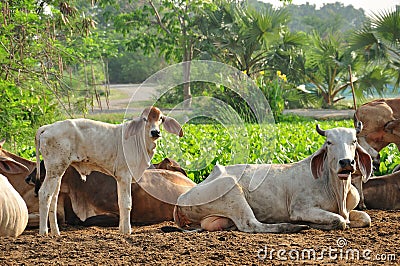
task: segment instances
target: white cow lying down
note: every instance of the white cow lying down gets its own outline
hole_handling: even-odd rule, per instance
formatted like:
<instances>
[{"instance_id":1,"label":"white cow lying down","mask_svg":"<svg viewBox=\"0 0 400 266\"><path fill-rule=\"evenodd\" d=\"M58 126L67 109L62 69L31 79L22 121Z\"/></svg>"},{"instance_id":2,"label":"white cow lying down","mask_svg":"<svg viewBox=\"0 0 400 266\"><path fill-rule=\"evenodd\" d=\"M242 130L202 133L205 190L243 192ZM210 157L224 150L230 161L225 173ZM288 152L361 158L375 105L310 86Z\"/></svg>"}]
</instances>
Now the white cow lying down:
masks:
<instances>
[{"instance_id":1,"label":"white cow lying down","mask_svg":"<svg viewBox=\"0 0 400 266\"><path fill-rule=\"evenodd\" d=\"M182 228L200 228L211 231L236 228L242 232L263 233L283 233L300 231L308 226L315 228L327 230L334 229L344 229L348 225L352 227L363 227L370 226L371 220L367 213L360 211L352 210L358 205L359 195L355 187L351 186L351 174L359 167L362 174L368 178L371 174L372 168L371 157L358 145L355 129L339 128L324 131L317 126L317 132L327 138L322 148L309 157L296 163L283 165L275 164L216 166L208 178L204 181L179 197L174 212L174 221Z\"/></svg>"},{"instance_id":2,"label":"white cow lying down","mask_svg":"<svg viewBox=\"0 0 400 266\"><path fill-rule=\"evenodd\" d=\"M0 174L0 236L7 236L16 237L20 235L25 229L27 225L28 221L28 210L26 204L23 199L20 195L9 182L7 178L4 175ZM12 172L16 173L21 171L27 169L25 166L17 162L10 158L0 157L0 168L4 168L7 172Z\"/></svg>"}]
</instances>

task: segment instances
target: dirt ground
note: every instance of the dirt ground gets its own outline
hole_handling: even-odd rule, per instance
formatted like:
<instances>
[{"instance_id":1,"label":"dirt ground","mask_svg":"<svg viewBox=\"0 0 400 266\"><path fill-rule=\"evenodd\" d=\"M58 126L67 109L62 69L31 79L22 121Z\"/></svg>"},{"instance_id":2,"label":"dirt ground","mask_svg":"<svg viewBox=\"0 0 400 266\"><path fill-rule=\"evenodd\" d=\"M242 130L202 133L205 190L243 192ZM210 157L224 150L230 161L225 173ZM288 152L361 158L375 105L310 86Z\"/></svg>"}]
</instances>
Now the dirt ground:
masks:
<instances>
[{"instance_id":1,"label":"dirt ground","mask_svg":"<svg viewBox=\"0 0 400 266\"><path fill-rule=\"evenodd\" d=\"M295 234L249 234L236 231L220 232L180 233L181 232L164 233L159 229L163 226L174 225L171 221L149 226L133 226L132 234L128 236L119 234L116 227L107 228L93 227L87 228L70 226L61 228L61 237L38 236L38 229L28 229L18 238L1 238L0 245L0 265L158 265L194 265L198 264L207 265L297 265L301 264L328 265L343 265L347 264L358 265L395 265L400 263L400 252L399 248L400 240L400 211L384 211L368 210L373 222L371 228L359 229L348 229L344 231L323 231L311 229Z\"/></svg>"}]
</instances>

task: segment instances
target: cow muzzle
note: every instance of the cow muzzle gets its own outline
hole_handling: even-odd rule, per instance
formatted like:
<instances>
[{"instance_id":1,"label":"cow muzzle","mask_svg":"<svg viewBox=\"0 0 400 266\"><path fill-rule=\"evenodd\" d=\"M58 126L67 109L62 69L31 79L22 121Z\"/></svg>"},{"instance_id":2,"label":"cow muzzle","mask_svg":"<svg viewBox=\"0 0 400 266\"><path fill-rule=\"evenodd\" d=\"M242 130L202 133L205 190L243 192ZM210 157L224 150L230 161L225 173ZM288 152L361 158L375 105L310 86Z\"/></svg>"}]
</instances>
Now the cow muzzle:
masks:
<instances>
[{"instance_id":1,"label":"cow muzzle","mask_svg":"<svg viewBox=\"0 0 400 266\"><path fill-rule=\"evenodd\" d=\"M342 180L347 180L350 176L351 174L355 172L355 160L346 159L342 159L340 160L339 161L339 165L340 167L338 173L338 178Z\"/></svg>"},{"instance_id":2,"label":"cow muzzle","mask_svg":"<svg viewBox=\"0 0 400 266\"><path fill-rule=\"evenodd\" d=\"M161 137L161 133L160 130L156 129L152 130L150 132L151 137L156 139L160 137Z\"/></svg>"}]
</instances>

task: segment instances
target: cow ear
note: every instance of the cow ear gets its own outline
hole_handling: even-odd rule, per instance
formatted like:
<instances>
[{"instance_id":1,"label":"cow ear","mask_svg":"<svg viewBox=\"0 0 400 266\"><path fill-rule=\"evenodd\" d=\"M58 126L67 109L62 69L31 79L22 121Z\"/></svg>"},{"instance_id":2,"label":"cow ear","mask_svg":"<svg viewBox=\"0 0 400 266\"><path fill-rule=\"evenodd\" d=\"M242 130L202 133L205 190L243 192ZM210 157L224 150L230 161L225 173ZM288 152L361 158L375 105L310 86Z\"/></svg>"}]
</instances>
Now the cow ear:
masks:
<instances>
[{"instance_id":1,"label":"cow ear","mask_svg":"<svg viewBox=\"0 0 400 266\"><path fill-rule=\"evenodd\" d=\"M127 139L131 136L137 135L140 131L141 133L145 123L145 121L143 118L139 117L137 118L135 118L131 121L130 121L126 127L124 137L125 135L125 139Z\"/></svg>"},{"instance_id":2,"label":"cow ear","mask_svg":"<svg viewBox=\"0 0 400 266\"><path fill-rule=\"evenodd\" d=\"M181 126L175 119L168 117L164 117L164 123L163 123L165 130L169 132L177 135L180 137L184 136L183 135L183 131Z\"/></svg>"},{"instance_id":3,"label":"cow ear","mask_svg":"<svg viewBox=\"0 0 400 266\"><path fill-rule=\"evenodd\" d=\"M396 136L396 131L400 130L400 119L396 119L396 120L389 121L389 122L385 124L384 128L385 132L392 133L390 134L395 134Z\"/></svg>"},{"instance_id":4,"label":"cow ear","mask_svg":"<svg viewBox=\"0 0 400 266\"><path fill-rule=\"evenodd\" d=\"M29 171L29 169L24 165L10 158L4 157L0 157L0 172L5 175L12 175L27 174Z\"/></svg>"},{"instance_id":5,"label":"cow ear","mask_svg":"<svg viewBox=\"0 0 400 266\"><path fill-rule=\"evenodd\" d=\"M314 155L311 160L311 164L310 165L313 177L316 179L320 177L322 177L323 173L324 163L326 155L326 147L322 147L324 148L319 149Z\"/></svg>"},{"instance_id":6,"label":"cow ear","mask_svg":"<svg viewBox=\"0 0 400 266\"><path fill-rule=\"evenodd\" d=\"M371 175L373 171L373 168L371 156L358 144L357 143L356 153L357 163L359 168L362 175L362 179L364 183L367 182Z\"/></svg>"}]
</instances>

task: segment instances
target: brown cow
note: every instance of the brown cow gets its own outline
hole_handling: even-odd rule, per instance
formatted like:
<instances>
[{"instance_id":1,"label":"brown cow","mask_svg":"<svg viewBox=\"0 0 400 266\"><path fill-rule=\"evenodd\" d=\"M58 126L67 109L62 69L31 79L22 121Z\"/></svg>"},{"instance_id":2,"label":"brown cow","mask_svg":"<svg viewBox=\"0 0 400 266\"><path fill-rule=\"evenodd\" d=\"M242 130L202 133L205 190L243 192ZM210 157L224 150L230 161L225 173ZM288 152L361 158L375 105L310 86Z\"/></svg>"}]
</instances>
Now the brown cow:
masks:
<instances>
[{"instance_id":1,"label":"brown cow","mask_svg":"<svg viewBox=\"0 0 400 266\"><path fill-rule=\"evenodd\" d=\"M117 188L115 179L111 176L95 171L86 177L86 181L82 181L81 176L73 167L69 167L66 171L63 177L58 202L57 215L59 223L74 224L89 226L93 225L102 226L117 226L119 219L119 211L117 199ZM152 165L152 169L146 170L141 178L137 183L133 183L131 189L134 205L133 203L131 214L131 224L151 224L173 219L173 208L179 195L186 191L196 184L184 175L185 171L173 160L166 158L161 163ZM35 182L36 170L26 179ZM41 165L41 177L44 178L45 174L45 168L42 160Z\"/></svg>"},{"instance_id":2,"label":"brown cow","mask_svg":"<svg viewBox=\"0 0 400 266\"><path fill-rule=\"evenodd\" d=\"M396 172L394 173L383 176L370 178L363 186L364 201L367 208L372 209L400 210L400 172Z\"/></svg>"},{"instance_id":3,"label":"brown cow","mask_svg":"<svg viewBox=\"0 0 400 266\"><path fill-rule=\"evenodd\" d=\"M400 150L400 98L394 99L380 99L369 102L359 107L356 112L354 118L355 121L362 121L363 125L362 131L357 136L360 145L369 152L374 161L374 165L379 167L379 152L390 143L395 143Z\"/></svg>"},{"instance_id":4,"label":"brown cow","mask_svg":"<svg viewBox=\"0 0 400 266\"><path fill-rule=\"evenodd\" d=\"M400 98L394 99L380 99L369 102L359 107L354 116L355 125L358 121L362 121L363 125L363 129L357 134L358 142L371 156L373 160L374 167L378 170L380 163L380 158L379 153L383 148L392 143L396 144L400 151ZM354 178L352 182L357 188L360 194L359 209L365 209L366 207L364 201L362 178Z\"/></svg>"}]
</instances>

